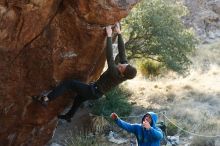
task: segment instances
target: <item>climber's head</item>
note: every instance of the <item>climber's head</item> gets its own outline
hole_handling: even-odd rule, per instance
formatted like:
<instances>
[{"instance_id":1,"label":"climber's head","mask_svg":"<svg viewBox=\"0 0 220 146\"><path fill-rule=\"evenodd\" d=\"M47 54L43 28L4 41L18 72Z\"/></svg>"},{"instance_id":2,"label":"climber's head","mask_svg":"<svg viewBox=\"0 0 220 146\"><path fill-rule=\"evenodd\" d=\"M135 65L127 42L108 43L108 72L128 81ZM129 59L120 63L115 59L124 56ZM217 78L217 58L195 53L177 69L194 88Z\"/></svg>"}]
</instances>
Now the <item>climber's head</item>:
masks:
<instances>
[{"instance_id":1,"label":"climber's head","mask_svg":"<svg viewBox=\"0 0 220 146\"><path fill-rule=\"evenodd\" d=\"M148 121L152 127L156 127L156 125L158 118L157 114L153 112L148 112L143 116L142 121L143 124L143 121Z\"/></svg>"},{"instance_id":2,"label":"climber's head","mask_svg":"<svg viewBox=\"0 0 220 146\"><path fill-rule=\"evenodd\" d=\"M132 79L136 76L137 72L136 68L132 66L129 64L118 64L118 66L117 67L122 76L126 78L127 79Z\"/></svg>"},{"instance_id":3,"label":"climber's head","mask_svg":"<svg viewBox=\"0 0 220 146\"><path fill-rule=\"evenodd\" d=\"M151 124L152 123L152 119L150 114L148 112L147 115L146 113L142 119L142 124L144 120L145 121L146 121L150 123Z\"/></svg>"}]
</instances>

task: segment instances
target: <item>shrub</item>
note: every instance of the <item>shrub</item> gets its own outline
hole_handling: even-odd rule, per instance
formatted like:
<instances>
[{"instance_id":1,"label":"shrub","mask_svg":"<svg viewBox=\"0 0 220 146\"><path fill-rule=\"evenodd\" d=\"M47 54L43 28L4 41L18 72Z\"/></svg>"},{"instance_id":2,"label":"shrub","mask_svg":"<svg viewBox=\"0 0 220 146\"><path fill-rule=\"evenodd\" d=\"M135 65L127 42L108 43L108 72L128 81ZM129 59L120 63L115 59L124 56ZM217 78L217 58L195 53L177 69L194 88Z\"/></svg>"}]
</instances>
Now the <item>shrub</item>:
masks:
<instances>
[{"instance_id":1,"label":"shrub","mask_svg":"<svg viewBox=\"0 0 220 146\"><path fill-rule=\"evenodd\" d=\"M124 29L124 33L127 38L127 41L125 45L129 59L133 59L138 58L142 59L145 58L156 60L163 63L166 67L175 71L179 72L183 72L187 69L191 62L188 57L188 56L195 48L196 41L194 36L192 30L188 29L184 26L182 22L181 17L187 14L187 10L184 6L173 0L155 0L149 1L143 0L133 8L131 13L122 23Z\"/></svg>"},{"instance_id":2,"label":"shrub","mask_svg":"<svg viewBox=\"0 0 220 146\"><path fill-rule=\"evenodd\" d=\"M118 115L123 116L128 116L131 112L132 108L131 104L127 101L127 97L131 94L129 91L119 87L117 87L115 88L106 94L106 97L97 100L94 105L95 105L92 109L92 113L96 115L98 115L111 116L109 115L113 112L116 112Z\"/></svg>"},{"instance_id":3,"label":"shrub","mask_svg":"<svg viewBox=\"0 0 220 146\"><path fill-rule=\"evenodd\" d=\"M97 134L101 134L105 132L106 131L108 131L108 129L110 126L109 122L103 117L101 116L94 116L92 119L92 123L91 128L92 132L96 134L97 136Z\"/></svg>"},{"instance_id":4,"label":"shrub","mask_svg":"<svg viewBox=\"0 0 220 146\"><path fill-rule=\"evenodd\" d=\"M167 125L167 135L172 136L178 133L178 128L176 126L169 122Z\"/></svg>"},{"instance_id":5,"label":"shrub","mask_svg":"<svg viewBox=\"0 0 220 146\"><path fill-rule=\"evenodd\" d=\"M149 77L154 76L158 76L160 73L161 67L162 69L162 64L158 62L151 60L148 59L148 60L137 61L137 64L140 71L142 75Z\"/></svg>"}]
</instances>

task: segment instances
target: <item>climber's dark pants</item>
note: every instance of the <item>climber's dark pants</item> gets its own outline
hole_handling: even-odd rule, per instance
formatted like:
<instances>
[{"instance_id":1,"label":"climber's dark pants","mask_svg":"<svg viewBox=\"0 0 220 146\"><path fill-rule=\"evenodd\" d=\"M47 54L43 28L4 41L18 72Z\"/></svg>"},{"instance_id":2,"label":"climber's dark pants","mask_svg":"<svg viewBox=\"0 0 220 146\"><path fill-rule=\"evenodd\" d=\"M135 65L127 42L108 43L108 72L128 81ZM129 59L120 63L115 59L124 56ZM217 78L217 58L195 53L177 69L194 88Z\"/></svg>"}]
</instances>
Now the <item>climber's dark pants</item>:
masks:
<instances>
[{"instance_id":1,"label":"climber's dark pants","mask_svg":"<svg viewBox=\"0 0 220 146\"><path fill-rule=\"evenodd\" d=\"M74 100L73 104L71 108L67 113L66 116L68 116L70 118L72 117L80 105L85 101L89 100L96 99L100 98L103 94L100 92L95 84L96 83L87 84L79 81L73 80L69 80L63 82L53 89L47 96L50 99L48 100L52 100L59 96L60 96L66 92L67 91L73 91L77 94L74 98Z\"/></svg>"}]
</instances>

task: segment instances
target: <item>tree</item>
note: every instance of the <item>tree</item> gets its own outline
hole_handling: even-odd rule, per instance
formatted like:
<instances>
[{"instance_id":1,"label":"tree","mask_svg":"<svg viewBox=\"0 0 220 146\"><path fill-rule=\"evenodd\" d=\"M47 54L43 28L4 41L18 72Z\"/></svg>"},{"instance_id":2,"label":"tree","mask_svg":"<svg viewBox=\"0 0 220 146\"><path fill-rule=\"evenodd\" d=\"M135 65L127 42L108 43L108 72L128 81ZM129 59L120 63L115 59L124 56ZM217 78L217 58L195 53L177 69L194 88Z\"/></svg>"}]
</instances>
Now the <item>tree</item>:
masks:
<instances>
[{"instance_id":1,"label":"tree","mask_svg":"<svg viewBox=\"0 0 220 146\"><path fill-rule=\"evenodd\" d=\"M133 10L127 18L122 21L122 25L126 33L127 41L125 45L128 52L128 59L141 58L149 58L163 63L166 67L171 69L175 71L181 72L188 68L191 62L187 56L191 52L194 50L196 42L193 33L183 25L181 18L183 16L186 14L186 10L183 6L179 5L173 1L169 0L153 0L149 1L145 0L142 0Z\"/></svg>"}]
</instances>

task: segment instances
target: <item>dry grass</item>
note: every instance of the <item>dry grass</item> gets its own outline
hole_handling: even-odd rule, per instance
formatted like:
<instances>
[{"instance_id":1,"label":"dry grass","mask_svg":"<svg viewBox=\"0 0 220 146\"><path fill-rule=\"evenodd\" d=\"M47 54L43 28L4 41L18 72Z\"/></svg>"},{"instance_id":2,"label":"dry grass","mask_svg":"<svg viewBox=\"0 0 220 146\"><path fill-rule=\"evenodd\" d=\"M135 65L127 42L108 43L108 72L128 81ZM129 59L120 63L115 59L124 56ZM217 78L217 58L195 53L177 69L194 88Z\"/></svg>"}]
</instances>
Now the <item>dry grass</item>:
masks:
<instances>
[{"instance_id":1,"label":"dry grass","mask_svg":"<svg viewBox=\"0 0 220 146\"><path fill-rule=\"evenodd\" d=\"M103 117L101 116L93 116L92 121L92 132L96 134L104 133L110 126L109 122Z\"/></svg>"},{"instance_id":2,"label":"dry grass","mask_svg":"<svg viewBox=\"0 0 220 146\"><path fill-rule=\"evenodd\" d=\"M136 105L132 113L140 113L144 113L149 110L160 111L166 111L168 117L174 120L178 126L190 132L194 133L198 133L205 136L211 136L220 135L220 107L219 109L220 101L220 54L219 50L215 50L218 48L211 49L207 48L210 50L198 50L198 54L201 56L194 57L195 65L192 69L189 75L185 77L181 77L174 73L170 73L166 75L162 78L157 78L153 81L139 76L134 80L129 81L126 85L127 89L132 89L135 93L130 100L135 101ZM194 145L198 144L205 137L196 137L195 135L192 141ZM207 66L207 62L203 62L201 61L207 59L208 59L208 68ZM193 136L193 135L188 134L188 136Z\"/></svg>"},{"instance_id":3,"label":"dry grass","mask_svg":"<svg viewBox=\"0 0 220 146\"><path fill-rule=\"evenodd\" d=\"M209 138L199 137L195 137L195 139L194 137L190 146L216 146L215 141L215 139L213 138Z\"/></svg>"},{"instance_id":4,"label":"dry grass","mask_svg":"<svg viewBox=\"0 0 220 146\"><path fill-rule=\"evenodd\" d=\"M174 120L178 126L188 131L193 133L197 133L205 136L220 135L220 107L219 109L220 102L220 98L219 94L220 90L220 85L216 86L208 86L211 83L207 83L207 86L204 86L204 84L199 84L202 82L197 82L197 80L194 82L190 80L188 82L186 78L182 78L184 79L160 81L156 82L146 81L146 90L142 91L142 95L134 95L135 101L138 105L143 105L145 110L152 109L156 111L161 111L165 110L168 117ZM196 138L192 140L194 144L199 143L199 139L203 139L201 137L200 138ZM202 90L205 88L209 88L209 90ZM189 136L193 136L194 135L186 134ZM182 135L182 132L178 133ZM157 84L156 87L155 89L155 84ZM164 87L161 85L164 84ZM138 91L135 93L139 93Z\"/></svg>"}]
</instances>

